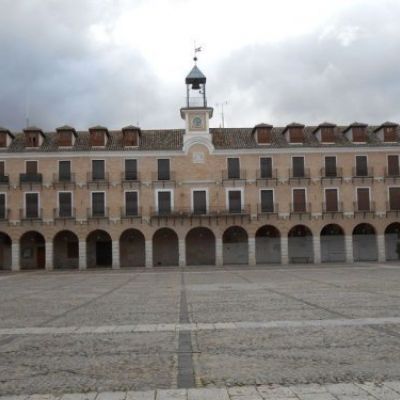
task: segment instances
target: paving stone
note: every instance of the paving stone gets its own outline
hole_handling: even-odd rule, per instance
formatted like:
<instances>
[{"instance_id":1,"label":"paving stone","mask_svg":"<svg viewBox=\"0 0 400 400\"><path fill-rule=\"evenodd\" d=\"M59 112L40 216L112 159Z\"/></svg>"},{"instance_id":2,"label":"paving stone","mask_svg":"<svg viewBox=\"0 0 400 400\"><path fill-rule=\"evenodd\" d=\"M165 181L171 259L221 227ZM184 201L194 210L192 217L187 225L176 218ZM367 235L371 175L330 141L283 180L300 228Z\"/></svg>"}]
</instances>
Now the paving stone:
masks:
<instances>
[{"instance_id":1,"label":"paving stone","mask_svg":"<svg viewBox=\"0 0 400 400\"><path fill-rule=\"evenodd\" d=\"M127 393L126 400L155 400L156 396L156 392L155 391L151 391L139 392L128 391Z\"/></svg>"},{"instance_id":2,"label":"paving stone","mask_svg":"<svg viewBox=\"0 0 400 400\"><path fill-rule=\"evenodd\" d=\"M187 400L187 390L183 389L178 389L174 390L161 390L157 391L156 396L156 400Z\"/></svg>"},{"instance_id":3,"label":"paving stone","mask_svg":"<svg viewBox=\"0 0 400 400\"><path fill-rule=\"evenodd\" d=\"M308 393L298 394L298 398L301 400L337 400L337 398L333 395L329 393L325 392L327 393L319 392L321 393Z\"/></svg>"},{"instance_id":4,"label":"paving stone","mask_svg":"<svg viewBox=\"0 0 400 400\"><path fill-rule=\"evenodd\" d=\"M363 384L356 384L360 387L373 396L374 396L380 400L399 400L399 394L397 393L393 390L386 386L374 384L375 383L365 383Z\"/></svg>"},{"instance_id":5,"label":"paving stone","mask_svg":"<svg viewBox=\"0 0 400 400\"><path fill-rule=\"evenodd\" d=\"M0 399L3 400L27 400L28 398L28 396L24 395L19 396L15 395L15 396L13 395L9 395L11 396L0 396Z\"/></svg>"},{"instance_id":6,"label":"paving stone","mask_svg":"<svg viewBox=\"0 0 400 400\"><path fill-rule=\"evenodd\" d=\"M262 385L257 387L258 392L266 399L298 399L298 398L290 388L284 386L274 385Z\"/></svg>"},{"instance_id":7,"label":"paving stone","mask_svg":"<svg viewBox=\"0 0 400 400\"><path fill-rule=\"evenodd\" d=\"M259 393L255 387L249 387L232 387L227 389L231 400L261 400L262 398L261 394Z\"/></svg>"},{"instance_id":8,"label":"paving stone","mask_svg":"<svg viewBox=\"0 0 400 400\"><path fill-rule=\"evenodd\" d=\"M27 400L60 400L60 396L56 396L51 394L46 394L38 395L40 394L36 394L28 397Z\"/></svg>"},{"instance_id":9,"label":"paving stone","mask_svg":"<svg viewBox=\"0 0 400 400\"><path fill-rule=\"evenodd\" d=\"M61 398L61 400L95 400L98 393L92 392L90 393L86 393L64 394Z\"/></svg>"},{"instance_id":10,"label":"paving stone","mask_svg":"<svg viewBox=\"0 0 400 400\"><path fill-rule=\"evenodd\" d=\"M126 392L102 392L104 393L99 393L97 397L96 396L96 400L125 400L126 398Z\"/></svg>"},{"instance_id":11,"label":"paving stone","mask_svg":"<svg viewBox=\"0 0 400 400\"><path fill-rule=\"evenodd\" d=\"M386 381L385 383L384 381L384 386L391 388L391 389L400 394L400 382L390 381Z\"/></svg>"},{"instance_id":12,"label":"paving stone","mask_svg":"<svg viewBox=\"0 0 400 400\"><path fill-rule=\"evenodd\" d=\"M188 392L188 400L229 400L229 398L228 393L226 389L209 388L205 388L203 389L189 389Z\"/></svg>"},{"instance_id":13,"label":"paving stone","mask_svg":"<svg viewBox=\"0 0 400 400\"><path fill-rule=\"evenodd\" d=\"M325 385L326 390L330 393L334 395L343 395L350 396L365 395L365 391L356 385L352 383L340 383L336 384L329 384Z\"/></svg>"},{"instance_id":14,"label":"paving stone","mask_svg":"<svg viewBox=\"0 0 400 400\"><path fill-rule=\"evenodd\" d=\"M290 389L295 393L299 395L300 394L306 394L323 393L327 393L327 390L325 386L317 384L301 384L299 385L295 385Z\"/></svg>"}]
</instances>

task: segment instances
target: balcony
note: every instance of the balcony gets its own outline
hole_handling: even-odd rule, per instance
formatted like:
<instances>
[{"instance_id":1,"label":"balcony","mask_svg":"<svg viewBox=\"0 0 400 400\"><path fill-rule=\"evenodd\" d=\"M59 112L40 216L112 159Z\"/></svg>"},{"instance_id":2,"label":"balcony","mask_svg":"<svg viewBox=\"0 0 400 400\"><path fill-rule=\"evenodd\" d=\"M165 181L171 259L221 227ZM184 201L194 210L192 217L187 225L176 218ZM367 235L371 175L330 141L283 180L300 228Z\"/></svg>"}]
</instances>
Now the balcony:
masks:
<instances>
[{"instance_id":1,"label":"balcony","mask_svg":"<svg viewBox=\"0 0 400 400\"><path fill-rule=\"evenodd\" d=\"M75 174L73 173L62 175L61 175L57 173L55 174L53 174L53 185L56 187L67 187L70 185L74 186L76 182L75 178Z\"/></svg>"},{"instance_id":2,"label":"balcony","mask_svg":"<svg viewBox=\"0 0 400 400\"><path fill-rule=\"evenodd\" d=\"M311 203L307 202L306 203L302 202L300 203L290 203L290 217L296 216L302 219L303 217L307 217L311 218Z\"/></svg>"},{"instance_id":3,"label":"balcony","mask_svg":"<svg viewBox=\"0 0 400 400\"><path fill-rule=\"evenodd\" d=\"M335 204L328 204L324 202L322 204L322 210L323 218L333 218L342 217L344 211L343 202L338 202Z\"/></svg>"},{"instance_id":4,"label":"balcony","mask_svg":"<svg viewBox=\"0 0 400 400\"><path fill-rule=\"evenodd\" d=\"M305 168L301 170L289 169L289 180L290 184L292 182L305 183L309 184L311 179L310 170L309 168Z\"/></svg>"},{"instance_id":5,"label":"balcony","mask_svg":"<svg viewBox=\"0 0 400 400\"><path fill-rule=\"evenodd\" d=\"M222 170L222 183L235 186L237 182L238 183L245 183L246 179L246 171L241 169L237 171Z\"/></svg>"},{"instance_id":6,"label":"balcony","mask_svg":"<svg viewBox=\"0 0 400 400\"><path fill-rule=\"evenodd\" d=\"M76 217L76 209L74 208L68 209L58 208L54 208L53 210L53 214L54 220L74 220Z\"/></svg>"},{"instance_id":7,"label":"balcony","mask_svg":"<svg viewBox=\"0 0 400 400\"><path fill-rule=\"evenodd\" d=\"M0 175L0 186L5 185L9 186L9 176L7 175Z\"/></svg>"},{"instance_id":8,"label":"balcony","mask_svg":"<svg viewBox=\"0 0 400 400\"><path fill-rule=\"evenodd\" d=\"M102 209L98 209L88 208L87 211L87 219L90 220L108 220L109 218L109 209L110 208L106 207Z\"/></svg>"},{"instance_id":9,"label":"balcony","mask_svg":"<svg viewBox=\"0 0 400 400\"><path fill-rule=\"evenodd\" d=\"M121 173L121 182L123 187L132 188L139 188L141 183L140 174L136 171L124 171L122 172Z\"/></svg>"},{"instance_id":10,"label":"balcony","mask_svg":"<svg viewBox=\"0 0 400 400\"><path fill-rule=\"evenodd\" d=\"M30 221L28 222L41 221L42 219L43 213L43 209L39 208L41 209L21 209L19 210L20 220L23 221Z\"/></svg>"},{"instance_id":11,"label":"balcony","mask_svg":"<svg viewBox=\"0 0 400 400\"><path fill-rule=\"evenodd\" d=\"M386 205L386 215L387 217L391 216L392 217L400 217L400 204L396 204L395 202L387 202Z\"/></svg>"},{"instance_id":12,"label":"balcony","mask_svg":"<svg viewBox=\"0 0 400 400\"><path fill-rule=\"evenodd\" d=\"M92 172L88 172L87 175L87 182L88 186L102 187L106 186L107 188L109 185L109 173L107 172L101 175L95 176Z\"/></svg>"},{"instance_id":13,"label":"balcony","mask_svg":"<svg viewBox=\"0 0 400 400\"><path fill-rule=\"evenodd\" d=\"M400 181L400 169L398 168L394 169L390 169L390 170L386 167L385 166L384 173L384 177L385 181L396 182Z\"/></svg>"},{"instance_id":14,"label":"balcony","mask_svg":"<svg viewBox=\"0 0 400 400\"><path fill-rule=\"evenodd\" d=\"M278 181L278 176L277 169L272 169L271 171L267 171L257 170L256 174L256 181L258 186L264 186L277 185Z\"/></svg>"},{"instance_id":15,"label":"balcony","mask_svg":"<svg viewBox=\"0 0 400 400\"><path fill-rule=\"evenodd\" d=\"M373 167L363 168L361 168L353 167L352 174L352 178L353 182L355 181L364 182L369 181L373 181L374 177L374 171Z\"/></svg>"},{"instance_id":16,"label":"balcony","mask_svg":"<svg viewBox=\"0 0 400 400\"><path fill-rule=\"evenodd\" d=\"M321 168L321 173L320 171L321 177L321 182L323 183L326 181L330 182L328 183L338 182L338 181L342 182L343 178L343 169L341 168L336 167L335 169L329 168Z\"/></svg>"},{"instance_id":17,"label":"balcony","mask_svg":"<svg viewBox=\"0 0 400 400\"><path fill-rule=\"evenodd\" d=\"M0 208L0 223L3 222L7 222L9 219L10 213L10 209L4 208Z\"/></svg>"},{"instance_id":18,"label":"balcony","mask_svg":"<svg viewBox=\"0 0 400 400\"><path fill-rule=\"evenodd\" d=\"M263 204L259 203L258 205L257 203L257 215L259 216L266 217L267 219L271 217L277 216L279 212L279 204L277 203L267 204Z\"/></svg>"},{"instance_id":19,"label":"balcony","mask_svg":"<svg viewBox=\"0 0 400 400\"><path fill-rule=\"evenodd\" d=\"M121 207L120 210L120 215L121 219L137 219L142 217L142 208L138 206L136 210L128 210L124 207Z\"/></svg>"},{"instance_id":20,"label":"balcony","mask_svg":"<svg viewBox=\"0 0 400 400\"><path fill-rule=\"evenodd\" d=\"M35 184L40 185L42 185L43 179L42 174L38 173L22 173L21 172L19 182L20 180L20 185L26 185L26 184L31 186Z\"/></svg>"},{"instance_id":21,"label":"balcony","mask_svg":"<svg viewBox=\"0 0 400 400\"><path fill-rule=\"evenodd\" d=\"M163 187L161 188L168 187L175 187L176 185L176 181L175 172L173 171L169 171L169 173L164 172L166 173L153 172L152 175L152 181L153 187Z\"/></svg>"},{"instance_id":22,"label":"balcony","mask_svg":"<svg viewBox=\"0 0 400 400\"><path fill-rule=\"evenodd\" d=\"M359 204L356 200L353 204L354 216L358 215L359 216L360 215L364 217L371 216L375 216L375 210L376 210L375 206L375 202L369 202L369 204Z\"/></svg>"}]
</instances>

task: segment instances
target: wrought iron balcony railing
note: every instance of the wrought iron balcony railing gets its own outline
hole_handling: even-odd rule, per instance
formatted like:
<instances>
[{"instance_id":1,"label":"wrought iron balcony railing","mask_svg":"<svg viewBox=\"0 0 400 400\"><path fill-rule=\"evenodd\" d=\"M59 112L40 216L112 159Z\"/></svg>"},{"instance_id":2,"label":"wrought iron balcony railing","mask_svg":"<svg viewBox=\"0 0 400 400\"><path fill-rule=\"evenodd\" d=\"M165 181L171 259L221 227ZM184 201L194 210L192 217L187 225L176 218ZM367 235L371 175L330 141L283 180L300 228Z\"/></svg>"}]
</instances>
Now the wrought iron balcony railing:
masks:
<instances>
[{"instance_id":1,"label":"wrought iron balcony railing","mask_svg":"<svg viewBox=\"0 0 400 400\"><path fill-rule=\"evenodd\" d=\"M20 176L20 184L26 183L30 184L34 183L41 184L43 180L42 174L40 173L21 173Z\"/></svg>"}]
</instances>

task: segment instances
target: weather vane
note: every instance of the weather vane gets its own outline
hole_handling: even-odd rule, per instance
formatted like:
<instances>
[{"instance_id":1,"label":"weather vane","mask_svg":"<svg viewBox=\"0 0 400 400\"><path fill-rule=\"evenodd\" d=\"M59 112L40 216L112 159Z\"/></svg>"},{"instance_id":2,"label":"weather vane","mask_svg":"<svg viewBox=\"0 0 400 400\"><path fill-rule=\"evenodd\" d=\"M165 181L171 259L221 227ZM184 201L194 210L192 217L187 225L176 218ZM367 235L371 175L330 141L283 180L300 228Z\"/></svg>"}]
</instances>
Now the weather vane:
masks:
<instances>
[{"instance_id":1,"label":"weather vane","mask_svg":"<svg viewBox=\"0 0 400 400\"><path fill-rule=\"evenodd\" d=\"M202 50L202 46L198 47L196 47L196 42L194 42L194 57L193 59L195 62L196 63L198 59L197 57L197 53L201 52Z\"/></svg>"}]
</instances>

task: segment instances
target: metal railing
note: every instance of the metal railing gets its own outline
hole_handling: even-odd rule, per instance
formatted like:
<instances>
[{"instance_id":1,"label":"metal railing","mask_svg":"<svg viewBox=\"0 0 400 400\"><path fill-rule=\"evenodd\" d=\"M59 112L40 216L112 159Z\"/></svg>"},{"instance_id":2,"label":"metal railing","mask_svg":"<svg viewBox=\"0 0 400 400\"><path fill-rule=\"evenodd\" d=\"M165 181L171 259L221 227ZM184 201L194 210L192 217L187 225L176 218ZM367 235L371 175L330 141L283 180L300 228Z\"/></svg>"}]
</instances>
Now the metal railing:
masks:
<instances>
[{"instance_id":1,"label":"metal railing","mask_svg":"<svg viewBox=\"0 0 400 400\"><path fill-rule=\"evenodd\" d=\"M142 215L142 211L141 207L138 207L134 210L130 210L125 207L121 207L120 210L120 215L122 219L132 218L136 218L141 216Z\"/></svg>"},{"instance_id":2,"label":"metal railing","mask_svg":"<svg viewBox=\"0 0 400 400\"><path fill-rule=\"evenodd\" d=\"M391 170L387 167L385 167L384 172L384 177L387 178L399 178L400 176L400 168L396 168Z\"/></svg>"},{"instance_id":3,"label":"metal railing","mask_svg":"<svg viewBox=\"0 0 400 400\"><path fill-rule=\"evenodd\" d=\"M0 184L9 184L9 176L7 175L0 175Z\"/></svg>"},{"instance_id":4,"label":"metal railing","mask_svg":"<svg viewBox=\"0 0 400 400\"><path fill-rule=\"evenodd\" d=\"M279 205L278 203L264 204L260 203L258 204L257 205L257 210L258 214L278 214L279 210Z\"/></svg>"},{"instance_id":5,"label":"metal railing","mask_svg":"<svg viewBox=\"0 0 400 400\"><path fill-rule=\"evenodd\" d=\"M104 209L99 209L87 208L87 218L90 219L94 219L109 218L109 208L107 207L102 208Z\"/></svg>"},{"instance_id":6,"label":"metal railing","mask_svg":"<svg viewBox=\"0 0 400 400\"><path fill-rule=\"evenodd\" d=\"M370 201L368 205L360 205L359 202L355 201L353 203L353 208L354 212L361 213L371 212L375 212L375 203L374 201Z\"/></svg>"},{"instance_id":7,"label":"metal railing","mask_svg":"<svg viewBox=\"0 0 400 400\"><path fill-rule=\"evenodd\" d=\"M241 169L236 171L222 170L222 179L223 181L230 180L245 180L246 178L246 170L243 170Z\"/></svg>"},{"instance_id":8,"label":"metal railing","mask_svg":"<svg viewBox=\"0 0 400 400\"><path fill-rule=\"evenodd\" d=\"M256 179L259 180L277 180L278 178L278 176L277 169L266 170L258 169L256 172Z\"/></svg>"},{"instance_id":9,"label":"metal railing","mask_svg":"<svg viewBox=\"0 0 400 400\"><path fill-rule=\"evenodd\" d=\"M124 182L139 182L140 180L140 176L138 171L125 171L121 172L121 181Z\"/></svg>"},{"instance_id":10,"label":"metal railing","mask_svg":"<svg viewBox=\"0 0 400 400\"><path fill-rule=\"evenodd\" d=\"M306 214L311 213L311 203L309 202L293 202L295 203L290 203L290 212L293 214Z\"/></svg>"},{"instance_id":11,"label":"metal railing","mask_svg":"<svg viewBox=\"0 0 400 400\"><path fill-rule=\"evenodd\" d=\"M325 202L323 202L322 205L322 212L325 213L342 213L344 209L343 206L343 202L338 202L335 204L328 204Z\"/></svg>"},{"instance_id":12,"label":"metal railing","mask_svg":"<svg viewBox=\"0 0 400 400\"><path fill-rule=\"evenodd\" d=\"M40 173L21 173L20 176L20 183L37 183L41 184L43 180L42 174Z\"/></svg>"},{"instance_id":13,"label":"metal railing","mask_svg":"<svg viewBox=\"0 0 400 400\"><path fill-rule=\"evenodd\" d=\"M399 212L400 210L400 204L395 204L394 202L388 201L386 204L386 211L391 212Z\"/></svg>"},{"instance_id":14,"label":"metal railing","mask_svg":"<svg viewBox=\"0 0 400 400\"><path fill-rule=\"evenodd\" d=\"M109 182L109 173L107 172L103 172L105 173L101 176L96 177L93 173L94 172L88 172L87 175L87 182L92 183L105 183Z\"/></svg>"},{"instance_id":15,"label":"metal railing","mask_svg":"<svg viewBox=\"0 0 400 400\"><path fill-rule=\"evenodd\" d=\"M43 215L43 209L41 208L39 208L35 210L31 209L21 209L19 210L20 220L41 220Z\"/></svg>"},{"instance_id":16,"label":"metal railing","mask_svg":"<svg viewBox=\"0 0 400 400\"><path fill-rule=\"evenodd\" d=\"M373 167L361 168L353 167L352 172L353 179L354 178L373 178L374 176L374 171Z\"/></svg>"},{"instance_id":17,"label":"metal railing","mask_svg":"<svg viewBox=\"0 0 400 400\"><path fill-rule=\"evenodd\" d=\"M56 183L64 184L71 183L75 183L75 173L72 173L64 175L58 173L54 173L56 174L53 174L53 182Z\"/></svg>"},{"instance_id":18,"label":"metal railing","mask_svg":"<svg viewBox=\"0 0 400 400\"><path fill-rule=\"evenodd\" d=\"M53 211L53 215L54 219L75 219L76 215L76 209L74 208L65 209L61 208L54 208Z\"/></svg>"},{"instance_id":19,"label":"metal railing","mask_svg":"<svg viewBox=\"0 0 400 400\"><path fill-rule=\"evenodd\" d=\"M334 168L336 169L330 168L321 168L321 178L326 179L333 179L342 178L343 176L343 169L339 167Z\"/></svg>"},{"instance_id":20,"label":"metal railing","mask_svg":"<svg viewBox=\"0 0 400 400\"><path fill-rule=\"evenodd\" d=\"M155 182L174 182L175 180L175 172L173 171L169 171L169 173L156 172L152 172L152 181Z\"/></svg>"},{"instance_id":21,"label":"metal railing","mask_svg":"<svg viewBox=\"0 0 400 400\"><path fill-rule=\"evenodd\" d=\"M306 179L310 179L310 170L309 168L305 168L301 170L298 170L290 168L289 171L289 179L291 180Z\"/></svg>"},{"instance_id":22,"label":"metal railing","mask_svg":"<svg viewBox=\"0 0 400 400\"><path fill-rule=\"evenodd\" d=\"M0 208L0 221L7 221L9 219L10 213L10 209L6 208Z\"/></svg>"},{"instance_id":23,"label":"metal railing","mask_svg":"<svg viewBox=\"0 0 400 400\"><path fill-rule=\"evenodd\" d=\"M197 210L192 208L186 207L176 207L170 210L160 210L154 207L151 207L150 212L151 217L214 217L232 215L246 215L250 214L250 205L244 205L238 208L216 207L208 207L207 210Z\"/></svg>"}]
</instances>

